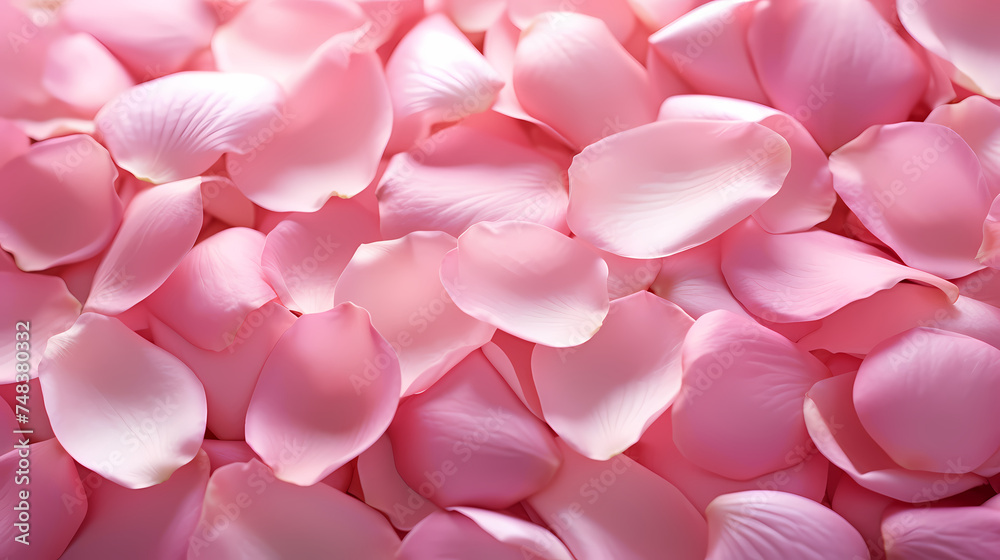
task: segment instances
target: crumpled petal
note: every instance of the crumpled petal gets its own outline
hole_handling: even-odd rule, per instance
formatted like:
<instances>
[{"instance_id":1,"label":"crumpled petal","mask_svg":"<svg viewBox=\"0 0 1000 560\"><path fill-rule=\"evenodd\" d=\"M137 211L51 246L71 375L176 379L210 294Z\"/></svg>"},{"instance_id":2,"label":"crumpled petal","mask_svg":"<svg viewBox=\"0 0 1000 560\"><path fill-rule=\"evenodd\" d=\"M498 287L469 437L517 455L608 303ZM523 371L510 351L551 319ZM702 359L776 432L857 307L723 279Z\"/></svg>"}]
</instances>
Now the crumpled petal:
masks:
<instances>
[{"instance_id":1,"label":"crumpled petal","mask_svg":"<svg viewBox=\"0 0 1000 560\"><path fill-rule=\"evenodd\" d=\"M706 560L742 560L750 558L794 558L803 560L854 559L867 560L870 556L866 543L854 527L832 510L814 501L791 493L759 490L727 494L713 500L706 510L709 530L709 546Z\"/></svg>"},{"instance_id":2,"label":"crumpled petal","mask_svg":"<svg viewBox=\"0 0 1000 560\"><path fill-rule=\"evenodd\" d=\"M71 295L62 279L39 274L30 274L18 271L0 273L0 293L5 294L0 300L0 318L11 329L9 338L0 345L0 369L3 373L0 377L0 383L10 383L15 381L18 373L27 373L31 378L37 377L39 363L44 353L49 338L72 327L81 311L80 303ZM17 363L26 363L28 368L27 372L20 372L17 368ZM28 360L16 360L19 352L27 352ZM24 325L18 326L24 320Z\"/></svg>"},{"instance_id":3,"label":"crumpled petal","mask_svg":"<svg viewBox=\"0 0 1000 560\"><path fill-rule=\"evenodd\" d=\"M496 509L508 507L544 488L560 466L560 454L547 427L523 406L481 351L475 351L426 391L403 400L388 432L398 472L408 486L440 507L463 505Z\"/></svg>"},{"instance_id":4,"label":"crumpled petal","mask_svg":"<svg viewBox=\"0 0 1000 560\"><path fill-rule=\"evenodd\" d=\"M361 245L344 270L337 284L335 303L351 302L366 309L371 315L373 325L392 347L398 357L402 376L401 395L405 396L425 390L470 353L488 342L495 332L495 327L466 314L453 303L441 282L440 271L441 261L457 244L455 238L443 232L415 232L398 239Z\"/></svg>"},{"instance_id":5,"label":"crumpled petal","mask_svg":"<svg viewBox=\"0 0 1000 560\"><path fill-rule=\"evenodd\" d=\"M677 306L645 290L612 302L607 319L595 336L581 345L566 349L536 346L532 356L532 370L545 420L565 443L586 457L597 460L609 460L637 442L647 427L669 407L681 389L681 350L684 338L694 321Z\"/></svg>"},{"instance_id":6,"label":"crumpled petal","mask_svg":"<svg viewBox=\"0 0 1000 560\"><path fill-rule=\"evenodd\" d=\"M368 312L347 302L326 312L301 316L280 338L264 364L247 412L246 440L281 480L305 486L314 484L345 464L369 447L382 435L395 414L400 392L399 362L392 348L371 324Z\"/></svg>"},{"instance_id":7,"label":"crumpled petal","mask_svg":"<svg viewBox=\"0 0 1000 560\"><path fill-rule=\"evenodd\" d=\"M106 150L87 135L70 135L33 144L25 153L8 161L0 170L0 244L3 248L13 254L19 268L28 271L42 270L57 265L81 261L99 253L113 237L122 217L122 204L114 188L117 171Z\"/></svg>"},{"instance_id":8,"label":"crumpled petal","mask_svg":"<svg viewBox=\"0 0 1000 560\"><path fill-rule=\"evenodd\" d=\"M656 118L656 100L646 69L622 47L603 22L593 17L566 12L545 12L525 27L517 45L513 69L513 84L518 102L529 115L549 125L578 149L610 135L651 122ZM545 3L531 0L532 5Z\"/></svg>"},{"instance_id":9,"label":"crumpled petal","mask_svg":"<svg viewBox=\"0 0 1000 560\"><path fill-rule=\"evenodd\" d=\"M691 118L729 120L757 122L780 134L789 144L791 151L791 166L780 190L752 214L756 221L769 233L783 233L806 230L828 219L833 209L837 196L833 188L827 157L802 125L791 116L766 106L747 101L712 96L694 95L678 95L667 99L660 107L659 120Z\"/></svg>"},{"instance_id":10,"label":"crumpled petal","mask_svg":"<svg viewBox=\"0 0 1000 560\"><path fill-rule=\"evenodd\" d=\"M526 501L566 545L577 560L605 560L611 558L668 558L680 560L704 560L707 538L706 524L702 516L674 486L624 455L620 455L609 461L595 461L579 455L558 439L565 460L552 483Z\"/></svg>"},{"instance_id":11,"label":"crumpled petal","mask_svg":"<svg viewBox=\"0 0 1000 560\"><path fill-rule=\"evenodd\" d=\"M247 410L260 373L268 356L280 337L295 322L295 316L276 302L270 302L250 314L237 333L233 344L217 352L195 346L154 317L150 319L150 331L155 343L181 360L194 372L204 387L208 406L207 427L216 437L235 440L243 439Z\"/></svg>"},{"instance_id":12,"label":"crumpled petal","mask_svg":"<svg viewBox=\"0 0 1000 560\"><path fill-rule=\"evenodd\" d=\"M569 170L570 200L567 216L570 228L583 239L597 247L626 257L649 258L668 256L707 242L747 217L778 192L790 168L791 152L788 144L780 135L757 123L710 121L679 120L657 122L607 138L588 147L575 157Z\"/></svg>"},{"instance_id":13,"label":"crumpled petal","mask_svg":"<svg viewBox=\"0 0 1000 560\"><path fill-rule=\"evenodd\" d=\"M335 558L363 558L371 560L392 560L399 547L399 538L384 517L358 500L324 484L302 487L279 480L266 466L255 459L247 463L226 465L215 471L209 480L202 511L188 549L188 559L209 558L216 560L264 560L268 558L311 558L320 553Z\"/></svg>"},{"instance_id":14,"label":"crumpled petal","mask_svg":"<svg viewBox=\"0 0 1000 560\"><path fill-rule=\"evenodd\" d=\"M881 17L872 3L866 0L845 0L834 2L819 0L764 0L759 3L749 28L747 39L752 60L763 89L776 108L794 117L805 126L824 150L829 153L855 137L871 125L904 121L923 94L928 84L928 73L922 62L906 43Z\"/></svg>"},{"instance_id":15,"label":"crumpled petal","mask_svg":"<svg viewBox=\"0 0 1000 560\"><path fill-rule=\"evenodd\" d=\"M268 233L261 258L261 265L265 276L285 306L300 313L316 313L330 310L335 306L334 293L339 277L359 246L380 240L378 217L368 212L358 201L335 198L328 201L319 211L312 213L295 213L280 222Z\"/></svg>"},{"instance_id":16,"label":"crumpled petal","mask_svg":"<svg viewBox=\"0 0 1000 560\"><path fill-rule=\"evenodd\" d=\"M1000 7L988 0L961 0L950 2L928 2L898 3L896 9L902 25L923 47L953 65L958 74L952 78L965 87L976 90L991 98L1000 98L1000 78L996 74L995 57L1000 44L991 24L1000 16Z\"/></svg>"},{"instance_id":17,"label":"crumpled petal","mask_svg":"<svg viewBox=\"0 0 1000 560\"><path fill-rule=\"evenodd\" d=\"M147 558L151 560L172 560L185 557L189 546L188 542L197 523L209 478L210 463L206 453L199 451L195 457L166 480L152 487L136 490L122 487L91 472L82 476L83 486L78 494L66 500L66 507L80 507L81 495L87 497L87 518L60 560L90 560L103 557L126 558Z\"/></svg>"},{"instance_id":18,"label":"crumpled petal","mask_svg":"<svg viewBox=\"0 0 1000 560\"><path fill-rule=\"evenodd\" d=\"M194 244L203 223L202 178L193 178L155 187L135 195L124 214L122 224L98 268L84 310L109 315L118 315L143 300L157 289L169 276Z\"/></svg>"},{"instance_id":19,"label":"crumpled petal","mask_svg":"<svg viewBox=\"0 0 1000 560\"><path fill-rule=\"evenodd\" d=\"M259 263L266 238L261 232L247 228L228 228L199 243L185 255L178 266L156 291L145 300L148 311L191 343L206 350L221 351L236 340L237 332L249 314L277 296L265 280Z\"/></svg>"},{"instance_id":20,"label":"crumpled petal","mask_svg":"<svg viewBox=\"0 0 1000 560\"><path fill-rule=\"evenodd\" d=\"M973 338L936 329L922 327L912 329L884 341L872 349L860 367L854 387L854 401L858 416L865 429L896 463L907 469L959 474L971 471L982 464L1000 449L1000 408L995 406L1000 397L1000 378L996 374L1000 366L1000 350Z\"/></svg>"},{"instance_id":21,"label":"crumpled petal","mask_svg":"<svg viewBox=\"0 0 1000 560\"><path fill-rule=\"evenodd\" d=\"M691 328L684 343L682 360L683 370L681 393L672 407L673 434L677 447L689 460L702 468L735 480L747 480L790 466L786 458L798 446L806 446L808 436L802 414L803 398L814 383L829 376L829 371L821 362L782 336L750 320L726 311L714 311L700 317Z\"/></svg>"},{"instance_id":22,"label":"crumpled petal","mask_svg":"<svg viewBox=\"0 0 1000 560\"><path fill-rule=\"evenodd\" d=\"M831 155L830 163L835 189L867 229L896 252L905 264L947 278L962 277L979 269L983 266L975 259L983 238L982 226L993 199L976 154L956 132L938 124L905 122L897 124L873 127ZM950 185L947 189L940 189L941 184Z\"/></svg>"},{"instance_id":23,"label":"crumpled petal","mask_svg":"<svg viewBox=\"0 0 1000 560\"><path fill-rule=\"evenodd\" d=\"M729 287L742 304L753 313L770 321L783 322L809 321L823 318L851 303L904 281L912 281L938 288L953 302L960 295L956 286L933 275L901 265L870 245L821 230L775 235L767 233L750 220L724 236L722 246L722 269Z\"/></svg>"},{"instance_id":24,"label":"crumpled petal","mask_svg":"<svg viewBox=\"0 0 1000 560\"><path fill-rule=\"evenodd\" d=\"M1 504L3 509L4 526L1 532L0 554L4 557L31 560L46 560L60 557L79 528L88 509L87 501L75 463L54 438L16 448L0 456L0 474L4 477L0 487ZM28 468L18 464L23 459L28 459ZM18 437L34 440L32 435Z\"/></svg>"},{"instance_id":25,"label":"crumpled petal","mask_svg":"<svg viewBox=\"0 0 1000 560\"><path fill-rule=\"evenodd\" d=\"M440 230L457 237L473 224L482 221L531 221L566 233L565 215L568 200L563 169L540 152L477 129L462 125L443 130L429 140L435 148L428 153L420 146L393 157L381 179L377 191L381 230L387 238L400 237L413 231Z\"/></svg>"},{"instance_id":26,"label":"crumpled petal","mask_svg":"<svg viewBox=\"0 0 1000 560\"><path fill-rule=\"evenodd\" d=\"M96 127L117 164L137 177L155 183L164 183L192 177L204 172L225 153L246 154L255 150L257 137L276 121L280 121L285 96L278 85L270 79L250 74L210 72L180 72L141 84L127 90L103 107L95 118Z\"/></svg>"},{"instance_id":27,"label":"crumpled petal","mask_svg":"<svg viewBox=\"0 0 1000 560\"><path fill-rule=\"evenodd\" d=\"M196 376L178 359L131 331L116 319L85 312L70 330L49 339L39 373L39 379L46 399L45 408L57 438L69 454L82 465L127 488L145 488L162 482L196 455L204 435L206 416L205 392Z\"/></svg>"},{"instance_id":28,"label":"crumpled petal","mask_svg":"<svg viewBox=\"0 0 1000 560\"><path fill-rule=\"evenodd\" d=\"M608 268L605 262L580 244L549 228L528 222L480 222L470 227L458 238L458 247L446 255L441 266L441 280L449 296L462 311L523 339L555 347L575 346L591 338L604 321L610 303L607 286Z\"/></svg>"}]
</instances>

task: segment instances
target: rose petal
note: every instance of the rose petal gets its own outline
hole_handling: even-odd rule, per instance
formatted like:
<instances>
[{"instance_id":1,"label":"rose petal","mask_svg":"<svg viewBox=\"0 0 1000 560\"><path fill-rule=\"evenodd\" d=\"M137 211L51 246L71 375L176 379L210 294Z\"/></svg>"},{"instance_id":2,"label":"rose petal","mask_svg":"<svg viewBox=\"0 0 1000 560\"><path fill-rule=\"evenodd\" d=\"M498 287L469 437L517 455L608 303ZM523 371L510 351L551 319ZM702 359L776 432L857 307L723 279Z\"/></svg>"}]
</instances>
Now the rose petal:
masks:
<instances>
[{"instance_id":1,"label":"rose petal","mask_svg":"<svg viewBox=\"0 0 1000 560\"><path fill-rule=\"evenodd\" d=\"M357 465L357 474L364 493L365 503L382 512L396 528L408 532L418 523L432 513L441 510L435 504L419 494L407 485L400 476L395 466L392 446L387 436L385 434L370 447L359 455Z\"/></svg>"},{"instance_id":2,"label":"rose petal","mask_svg":"<svg viewBox=\"0 0 1000 560\"><path fill-rule=\"evenodd\" d=\"M32 378L37 376L39 362L51 337L70 328L80 314L80 304L68 291L65 284L60 278L37 274L17 272L0 272L0 292L7 295L0 299L0 318L14 331L0 347L0 366L3 372L0 383L13 383L19 373L26 373ZM17 366L20 362L27 365L27 371L19 371ZM27 360L17 360L17 355L28 355Z\"/></svg>"},{"instance_id":3,"label":"rose petal","mask_svg":"<svg viewBox=\"0 0 1000 560\"><path fill-rule=\"evenodd\" d=\"M925 122L937 124L950 128L959 134L977 155L990 187L991 196L995 197L1000 194L1000 120L1000 107L980 96L971 96L957 103L941 105L935 108L927 117Z\"/></svg>"},{"instance_id":4,"label":"rose petal","mask_svg":"<svg viewBox=\"0 0 1000 560\"><path fill-rule=\"evenodd\" d=\"M901 509L885 516L882 523L882 530L887 560L987 560L994 558L1000 546L1000 511L986 507L947 507L922 509Z\"/></svg>"},{"instance_id":5,"label":"rose petal","mask_svg":"<svg viewBox=\"0 0 1000 560\"><path fill-rule=\"evenodd\" d=\"M537 17L547 12L575 13L601 19L618 40L624 42L630 35L635 25L635 17L628 3L624 0L574 0L570 2L562 2L558 0L508 0L508 14L512 22L522 29L531 27L532 23L537 23Z\"/></svg>"}]
</instances>

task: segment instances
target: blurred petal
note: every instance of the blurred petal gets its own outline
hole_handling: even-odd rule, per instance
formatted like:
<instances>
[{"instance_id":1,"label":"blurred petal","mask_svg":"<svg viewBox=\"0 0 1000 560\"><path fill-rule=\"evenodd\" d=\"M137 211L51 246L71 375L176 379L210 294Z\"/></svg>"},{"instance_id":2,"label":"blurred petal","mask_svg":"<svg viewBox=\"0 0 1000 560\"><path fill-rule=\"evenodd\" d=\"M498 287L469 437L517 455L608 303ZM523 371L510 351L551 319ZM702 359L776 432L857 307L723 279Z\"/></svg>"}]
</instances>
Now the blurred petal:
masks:
<instances>
[{"instance_id":1,"label":"blurred petal","mask_svg":"<svg viewBox=\"0 0 1000 560\"><path fill-rule=\"evenodd\" d=\"M607 138L586 148L575 158L569 170L570 184L569 225L577 235L599 248L627 257L652 258L670 255L707 242L748 216L778 192L790 168L790 148L780 135L755 122L683 121L658 122Z\"/></svg>"},{"instance_id":2,"label":"blurred petal","mask_svg":"<svg viewBox=\"0 0 1000 560\"><path fill-rule=\"evenodd\" d=\"M722 269L728 284L737 298L751 312L770 321L785 322L809 321L823 318L849 304L904 281L914 281L938 288L951 300L958 299L958 289L953 284L927 273L898 264L880 251L864 243L821 230L775 235L767 233L751 220L734 229L722 239Z\"/></svg>"},{"instance_id":3,"label":"blurred petal","mask_svg":"<svg viewBox=\"0 0 1000 560\"><path fill-rule=\"evenodd\" d=\"M745 481L790 466L785 458L797 448L807 445L808 436L802 415L803 398L813 384L829 375L827 368L813 356L801 350L786 338L750 320L726 311L715 311L700 317L691 328L684 343L681 393L672 408L673 432L676 445L687 458L700 467L729 478Z\"/></svg>"},{"instance_id":4,"label":"blurred petal","mask_svg":"<svg viewBox=\"0 0 1000 560\"><path fill-rule=\"evenodd\" d=\"M905 42L881 17L874 6L866 0L843 0L836 2L817 0L766 0L759 3L748 32L748 45L761 85L775 107L800 121L826 152L833 151L872 125L905 120L926 89L928 78L927 71L921 61Z\"/></svg>"},{"instance_id":5,"label":"blurred petal","mask_svg":"<svg viewBox=\"0 0 1000 560\"><path fill-rule=\"evenodd\" d=\"M12 253L21 270L34 271L83 260L99 253L113 237L122 217L122 205L114 188L117 171L106 150L87 135L72 135L33 144L28 151L8 162L0 171L0 246Z\"/></svg>"},{"instance_id":6,"label":"blurred petal","mask_svg":"<svg viewBox=\"0 0 1000 560\"><path fill-rule=\"evenodd\" d=\"M496 327L467 315L454 304L442 285L440 273L441 261L457 245L455 238L443 232L415 232L398 239L361 245L346 267L337 285L335 303L351 302L366 309L371 315L373 325L392 347L399 359L403 396L425 390L470 353L489 341Z\"/></svg>"},{"instance_id":7,"label":"blurred petal","mask_svg":"<svg viewBox=\"0 0 1000 560\"><path fill-rule=\"evenodd\" d=\"M941 125L909 122L871 128L830 156L835 189L868 230L894 250L907 265L947 278L964 276L983 267L975 259L983 238L982 224L992 203L989 187L976 155L957 133ZM949 184L949 189L940 189L941 184Z\"/></svg>"},{"instance_id":8,"label":"blurred petal","mask_svg":"<svg viewBox=\"0 0 1000 560\"><path fill-rule=\"evenodd\" d=\"M276 558L311 558L319 554L337 558L364 558L370 560L392 560L399 547L399 538L384 517L358 500L324 484L302 487L278 480L268 468L255 459L247 463L227 465L216 470L209 481L202 512L188 549L187 559L208 558L215 560L262 560Z\"/></svg>"},{"instance_id":9,"label":"blurred petal","mask_svg":"<svg viewBox=\"0 0 1000 560\"><path fill-rule=\"evenodd\" d=\"M80 315L80 304L68 291L65 284L60 278L17 271L13 272L0 272L0 293L5 294L0 300L0 317L11 331L11 335L0 346L0 369L3 373L0 383L14 383L17 373L27 373L32 377L37 377L38 366L50 337L69 329ZM29 369L25 372L17 371L17 363L26 363ZM20 352L28 352L28 361L15 359ZM27 324L16 326L22 321Z\"/></svg>"},{"instance_id":10,"label":"blurred petal","mask_svg":"<svg viewBox=\"0 0 1000 560\"><path fill-rule=\"evenodd\" d=\"M585 458L558 440L564 456L564 462L552 483L526 501L561 539L578 560L605 560L609 558L669 558L679 560L702 560L705 556L707 531L705 521L700 514L674 486L623 455L601 462Z\"/></svg>"},{"instance_id":11,"label":"blurred petal","mask_svg":"<svg viewBox=\"0 0 1000 560\"><path fill-rule=\"evenodd\" d=\"M285 97L278 85L269 79L249 74L206 72L181 72L138 85L126 91L104 106L95 118L96 127L117 164L139 178L156 183L163 183L191 177L204 172L224 153L245 154L256 148L253 142L264 129L279 118Z\"/></svg>"},{"instance_id":12,"label":"blurred petal","mask_svg":"<svg viewBox=\"0 0 1000 560\"><path fill-rule=\"evenodd\" d=\"M170 275L194 244L203 223L202 178L194 178L152 188L135 196L124 213L122 224L96 272L85 309L108 315L118 315L144 299L157 289Z\"/></svg>"},{"instance_id":13,"label":"blurred petal","mask_svg":"<svg viewBox=\"0 0 1000 560\"><path fill-rule=\"evenodd\" d=\"M747 491L720 496L709 505L706 511L709 529L709 548L706 560L741 560L751 558L794 558L803 560L852 559L869 559L868 549L861 535L844 519L828 508L816 502L791 493L768 491Z\"/></svg>"},{"instance_id":14,"label":"blurred petal","mask_svg":"<svg viewBox=\"0 0 1000 560\"><path fill-rule=\"evenodd\" d=\"M124 90L134 85L134 81L116 58L96 39L88 33L74 33L64 35L55 40L49 48L49 54L43 78L43 85L53 96L78 109L89 116L95 115L102 106ZM93 78L100 75L100 79Z\"/></svg>"},{"instance_id":15,"label":"blurred petal","mask_svg":"<svg viewBox=\"0 0 1000 560\"><path fill-rule=\"evenodd\" d=\"M575 13L594 17L602 20L618 41L624 42L631 34L636 22L629 4L626 0L574 0L570 2L566 2L559 0L508 0L508 14L513 23L523 29L530 28L538 16L547 12Z\"/></svg>"},{"instance_id":16,"label":"blurred petal","mask_svg":"<svg viewBox=\"0 0 1000 560\"><path fill-rule=\"evenodd\" d=\"M443 130L429 140L435 147L428 155L422 147L394 156L381 179L377 192L382 233L388 238L400 237L410 232L424 230L440 230L457 237L473 224L482 221L527 221L539 223L560 231L566 231L565 214L568 201L563 170L550 159L537 151L470 127L458 126Z\"/></svg>"},{"instance_id":17,"label":"blurred petal","mask_svg":"<svg viewBox=\"0 0 1000 560\"><path fill-rule=\"evenodd\" d=\"M40 369L39 379L46 398L45 408L57 438L69 454L82 465L127 488L143 488L163 482L196 455L204 435L206 412L205 393L197 378L181 361L131 331L116 319L85 312L71 329L50 339Z\"/></svg>"},{"instance_id":18,"label":"blurred petal","mask_svg":"<svg viewBox=\"0 0 1000 560\"><path fill-rule=\"evenodd\" d=\"M976 339L935 329L916 328L886 340L874 348L861 365L854 388L854 401L859 418L866 430L894 461L904 468L959 474L972 471L1000 449L1000 410L995 405L1000 398L1000 350Z\"/></svg>"},{"instance_id":19,"label":"blurred petal","mask_svg":"<svg viewBox=\"0 0 1000 560\"><path fill-rule=\"evenodd\" d=\"M656 118L655 98L646 69L626 51L602 22L596 18L565 12L547 12L525 26L517 45L513 69L513 84L517 99L527 113L550 126L579 149L610 135L651 122ZM532 1L532 5L545 3Z\"/></svg>"},{"instance_id":20,"label":"blurred petal","mask_svg":"<svg viewBox=\"0 0 1000 560\"><path fill-rule=\"evenodd\" d=\"M608 460L637 442L645 429L673 402L681 388L681 348L684 338L694 321L677 306L650 293L643 291L611 302L607 320L595 336L581 345L567 349L536 346L532 359L532 369L545 420L567 445L590 459Z\"/></svg>"},{"instance_id":21,"label":"blurred petal","mask_svg":"<svg viewBox=\"0 0 1000 560\"><path fill-rule=\"evenodd\" d=\"M191 343L207 350L219 351L232 344L240 327L250 313L275 298L275 294L265 280L259 263L265 240L264 234L247 228L228 228L196 245L184 258L163 284L146 301L149 311L156 317Z\"/></svg>"},{"instance_id":22,"label":"blurred petal","mask_svg":"<svg viewBox=\"0 0 1000 560\"><path fill-rule=\"evenodd\" d=\"M372 326L368 313L348 302L326 312L300 317L280 338L264 364L247 412L246 440L281 480L305 486L314 484L345 464L373 444L388 426L396 410L400 388L399 363L391 347Z\"/></svg>"},{"instance_id":23,"label":"blurred petal","mask_svg":"<svg viewBox=\"0 0 1000 560\"><path fill-rule=\"evenodd\" d=\"M608 312L607 264L584 247L563 235L543 226L526 222L481 222L472 226L459 237L457 248L444 257L441 267L441 278L447 293L461 310L523 339L556 347L574 346L586 341L598 330Z\"/></svg>"}]
</instances>

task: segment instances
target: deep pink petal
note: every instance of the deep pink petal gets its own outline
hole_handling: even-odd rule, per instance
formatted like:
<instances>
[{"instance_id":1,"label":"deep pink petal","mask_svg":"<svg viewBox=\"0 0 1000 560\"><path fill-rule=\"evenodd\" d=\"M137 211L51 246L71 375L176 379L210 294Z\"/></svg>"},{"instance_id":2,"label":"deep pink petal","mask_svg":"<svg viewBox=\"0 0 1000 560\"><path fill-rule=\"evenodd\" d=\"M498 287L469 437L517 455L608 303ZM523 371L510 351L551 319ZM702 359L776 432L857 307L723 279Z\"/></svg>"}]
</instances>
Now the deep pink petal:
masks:
<instances>
[{"instance_id":1,"label":"deep pink petal","mask_svg":"<svg viewBox=\"0 0 1000 560\"><path fill-rule=\"evenodd\" d=\"M398 239L367 244L360 246L338 280L335 303L351 302L366 309L371 315L373 325L392 347L399 359L402 381L402 396L424 391L472 351L488 342L495 332L495 327L466 314L453 303L441 282L440 270L442 258L457 245L455 238L444 232L415 232Z\"/></svg>"},{"instance_id":2,"label":"deep pink petal","mask_svg":"<svg viewBox=\"0 0 1000 560\"><path fill-rule=\"evenodd\" d=\"M194 178L156 187L140 193L133 198L123 216L122 224L96 272L85 310L111 315L118 315L149 296L167 279L194 244L203 223L202 178Z\"/></svg>"},{"instance_id":3,"label":"deep pink petal","mask_svg":"<svg viewBox=\"0 0 1000 560\"><path fill-rule=\"evenodd\" d=\"M33 271L83 260L99 253L113 237L122 216L122 204L114 188L117 171L106 150L87 135L73 135L34 143L27 152L9 161L0 170L0 246L13 254L21 270Z\"/></svg>"},{"instance_id":4,"label":"deep pink petal","mask_svg":"<svg viewBox=\"0 0 1000 560\"><path fill-rule=\"evenodd\" d=\"M392 446L387 435L383 436L359 456L357 464L357 474L364 493L365 503L382 512L396 528L406 531L410 530L423 519L432 513L441 510L435 504L407 485L400 476L395 466Z\"/></svg>"},{"instance_id":5,"label":"deep pink petal","mask_svg":"<svg viewBox=\"0 0 1000 560\"><path fill-rule=\"evenodd\" d=\"M702 468L733 479L746 480L789 467L787 456L797 448L805 446L808 440L802 409L805 394L814 383L828 376L829 372L821 362L782 336L750 320L726 311L715 311L700 317L691 328L684 343L681 393L672 408L673 432L676 445L687 458Z\"/></svg>"},{"instance_id":6,"label":"deep pink petal","mask_svg":"<svg viewBox=\"0 0 1000 560\"><path fill-rule=\"evenodd\" d=\"M467 507L457 507L452 509L468 518L496 540L519 550L522 557L534 555L541 560L572 560L572 556L563 543L549 531L539 526L521 519L493 511Z\"/></svg>"},{"instance_id":7,"label":"deep pink petal","mask_svg":"<svg viewBox=\"0 0 1000 560\"><path fill-rule=\"evenodd\" d=\"M939 508L901 509L883 517L882 534L884 540L887 560L992 560L1000 548L1000 511L987 507Z\"/></svg>"},{"instance_id":8,"label":"deep pink petal","mask_svg":"<svg viewBox=\"0 0 1000 560\"><path fill-rule=\"evenodd\" d=\"M39 379L46 398L45 407L57 438L69 454L82 465L127 488L143 488L163 482L196 455L204 435L206 414L205 392L197 378L181 361L130 330L116 319L85 312L71 329L50 339L40 368Z\"/></svg>"},{"instance_id":9,"label":"deep pink petal","mask_svg":"<svg viewBox=\"0 0 1000 560\"><path fill-rule=\"evenodd\" d=\"M694 321L677 306L649 292L643 291L611 302L607 320L595 336L581 345L566 349L536 346L531 365L545 420L567 445L590 459L608 460L638 441L645 429L669 407L681 389L681 348L686 334Z\"/></svg>"},{"instance_id":10,"label":"deep pink petal","mask_svg":"<svg viewBox=\"0 0 1000 560\"><path fill-rule=\"evenodd\" d=\"M747 217L778 192L790 168L791 152L788 144L780 135L757 123L682 120L654 123L610 137L588 147L575 157L569 170L570 200L567 218L571 229L583 239L599 248L624 256L638 258L655 258L674 254L706 242Z\"/></svg>"},{"instance_id":11,"label":"deep pink petal","mask_svg":"<svg viewBox=\"0 0 1000 560\"><path fill-rule=\"evenodd\" d=\"M607 264L589 250L563 235L546 227L528 222L482 222L472 226L459 237L457 248L444 257L441 267L441 280L448 294L462 311L526 340L555 347L569 347L585 342L598 330L608 312Z\"/></svg>"},{"instance_id":12,"label":"deep pink petal","mask_svg":"<svg viewBox=\"0 0 1000 560\"><path fill-rule=\"evenodd\" d=\"M400 392L399 363L392 348L371 324L368 312L347 302L326 312L302 316L282 335L265 362L247 412L246 433L247 441L281 480L303 485L314 484L345 464L373 444L387 428L395 413Z\"/></svg>"}]
</instances>

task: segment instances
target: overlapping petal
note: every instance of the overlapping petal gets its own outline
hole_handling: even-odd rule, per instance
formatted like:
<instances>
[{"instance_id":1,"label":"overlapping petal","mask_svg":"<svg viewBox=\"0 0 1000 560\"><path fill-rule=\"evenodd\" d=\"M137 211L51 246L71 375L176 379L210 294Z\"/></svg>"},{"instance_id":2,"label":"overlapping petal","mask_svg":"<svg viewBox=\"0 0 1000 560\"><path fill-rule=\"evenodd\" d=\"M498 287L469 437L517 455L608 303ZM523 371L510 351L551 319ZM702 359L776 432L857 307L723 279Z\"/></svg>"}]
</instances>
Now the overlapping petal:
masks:
<instances>
[{"instance_id":1,"label":"overlapping petal","mask_svg":"<svg viewBox=\"0 0 1000 560\"><path fill-rule=\"evenodd\" d=\"M49 338L70 328L78 317L81 309L79 302L71 295L61 278L30 274L16 270L11 272L0 272L0 293L8 295L0 300L0 318L13 329L13 334L0 347L0 366L4 374L0 379L4 383L14 382L18 373L28 373L29 377L37 377L39 363L44 352ZM28 372L18 372L17 363L25 363L28 367ZM21 352L28 357L25 361L16 359Z\"/></svg>"}]
</instances>

